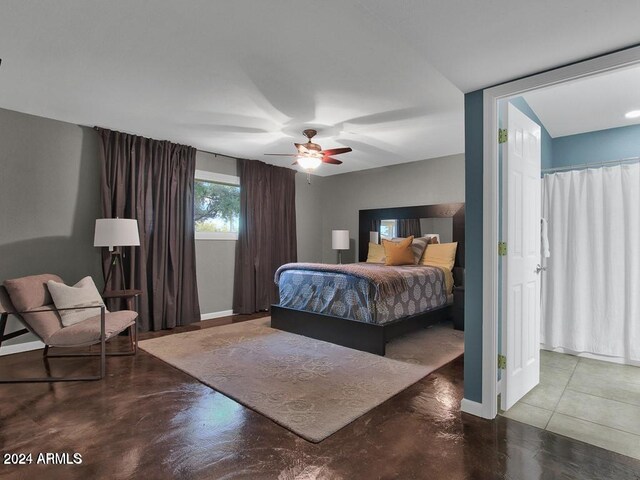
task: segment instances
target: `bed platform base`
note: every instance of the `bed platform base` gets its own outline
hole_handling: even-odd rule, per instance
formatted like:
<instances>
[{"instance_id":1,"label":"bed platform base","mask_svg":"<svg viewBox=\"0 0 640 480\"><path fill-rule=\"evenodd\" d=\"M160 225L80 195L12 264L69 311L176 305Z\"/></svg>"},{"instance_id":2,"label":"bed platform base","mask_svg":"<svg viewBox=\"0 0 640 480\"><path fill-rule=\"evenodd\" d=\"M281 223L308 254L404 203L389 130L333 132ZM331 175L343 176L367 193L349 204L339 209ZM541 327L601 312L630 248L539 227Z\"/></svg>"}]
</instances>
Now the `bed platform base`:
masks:
<instances>
[{"instance_id":1,"label":"bed platform base","mask_svg":"<svg viewBox=\"0 0 640 480\"><path fill-rule=\"evenodd\" d=\"M323 314L289 308L276 305L271 306L271 327L277 329L304 336L383 356L385 355L385 346L388 341L399 336L430 326L445 320L450 316L450 306L446 305L426 312L406 317L381 325L354 320Z\"/></svg>"}]
</instances>

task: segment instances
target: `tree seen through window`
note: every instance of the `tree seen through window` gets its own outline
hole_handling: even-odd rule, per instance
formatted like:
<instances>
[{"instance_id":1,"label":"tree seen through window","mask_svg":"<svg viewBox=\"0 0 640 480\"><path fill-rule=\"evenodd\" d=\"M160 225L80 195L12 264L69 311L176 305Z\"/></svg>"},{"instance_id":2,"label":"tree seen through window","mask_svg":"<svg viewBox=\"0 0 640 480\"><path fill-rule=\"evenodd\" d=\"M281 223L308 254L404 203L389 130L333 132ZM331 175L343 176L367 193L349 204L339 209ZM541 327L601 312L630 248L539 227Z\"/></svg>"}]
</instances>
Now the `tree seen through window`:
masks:
<instances>
[{"instance_id":1,"label":"tree seen through window","mask_svg":"<svg viewBox=\"0 0 640 480\"><path fill-rule=\"evenodd\" d=\"M195 228L196 232L238 232L239 215L240 205L240 186L195 179L194 214Z\"/></svg>"}]
</instances>

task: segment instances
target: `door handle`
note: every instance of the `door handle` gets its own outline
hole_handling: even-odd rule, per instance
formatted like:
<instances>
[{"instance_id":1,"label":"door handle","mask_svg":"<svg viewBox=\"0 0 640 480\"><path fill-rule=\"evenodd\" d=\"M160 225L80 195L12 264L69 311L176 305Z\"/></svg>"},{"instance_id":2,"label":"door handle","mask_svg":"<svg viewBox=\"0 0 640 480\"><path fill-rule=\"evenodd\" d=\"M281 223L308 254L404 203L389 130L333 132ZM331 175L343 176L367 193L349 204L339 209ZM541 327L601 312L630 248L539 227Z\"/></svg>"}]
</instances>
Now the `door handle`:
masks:
<instances>
[{"instance_id":1,"label":"door handle","mask_svg":"<svg viewBox=\"0 0 640 480\"><path fill-rule=\"evenodd\" d=\"M546 267L542 267L539 263L536 267L535 271L534 271L536 274L540 274L541 271L546 271Z\"/></svg>"}]
</instances>

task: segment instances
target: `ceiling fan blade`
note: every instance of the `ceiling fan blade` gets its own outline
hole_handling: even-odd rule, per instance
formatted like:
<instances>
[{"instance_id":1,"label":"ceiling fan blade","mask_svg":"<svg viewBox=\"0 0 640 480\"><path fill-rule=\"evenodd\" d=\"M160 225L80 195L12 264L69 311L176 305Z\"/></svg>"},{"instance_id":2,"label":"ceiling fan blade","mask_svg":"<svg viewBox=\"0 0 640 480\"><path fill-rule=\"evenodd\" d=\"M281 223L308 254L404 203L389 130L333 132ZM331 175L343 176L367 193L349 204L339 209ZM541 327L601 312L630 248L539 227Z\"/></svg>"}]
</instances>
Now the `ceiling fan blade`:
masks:
<instances>
[{"instance_id":1,"label":"ceiling fan blade","mask_svg":"<svg viewBox=\"0 0 640 480\"><path fill-rule=\"evenodd\" d=\"M336 155L338 154L347 153L352 151L352 148L348 147L341 147L343 148L338 148L323 150L321 153L326 156Z\"/></svg>"},{"instance_id":2,"label":"ceiling fan blade","mask_svg":"<svg viewBox=\"0 0 640 480\"><path fill-rule=\"evenodd\" d=\"M301 144L295 143L294 144L297 149L299 154L308 154L309 152L305 144Z\"/></svg>"},{"instance_id":3,"label":"ceiling fan blade","mask_svg":"<svg viewBox=\"0 0 640 480\"><path fill-rule=\"evenodd\" d=\"M287 156L296 157L299 155L297 154L267 154L269 153L263 155L276 156Z\"/></svg>"},{"instance_id":4,"label":"ceiling fan blade","mask_svg":"<svg viewBox=\"0 0 640 480\"><path fill-rule=\"evenodd\" d=\"M336 159L329 156L325 156L321 159L323 163L326 163L338 165L344 163L341 161Z\"/></svg>"}]
</instances>

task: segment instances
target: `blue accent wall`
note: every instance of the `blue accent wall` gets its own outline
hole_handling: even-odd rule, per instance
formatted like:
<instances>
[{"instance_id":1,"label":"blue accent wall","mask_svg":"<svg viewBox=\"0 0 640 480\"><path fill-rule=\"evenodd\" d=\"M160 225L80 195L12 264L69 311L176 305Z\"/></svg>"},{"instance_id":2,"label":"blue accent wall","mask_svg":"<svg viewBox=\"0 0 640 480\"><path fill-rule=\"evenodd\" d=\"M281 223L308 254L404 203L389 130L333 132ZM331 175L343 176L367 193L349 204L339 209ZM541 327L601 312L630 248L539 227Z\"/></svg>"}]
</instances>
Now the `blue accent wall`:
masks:
<instances>
[{"instance_id":1,"label":"blue accent wall","mask_svg":"<svg viewBox=\"0 0 640 480\"><path fill-rule=\"evenodd\" d=\"M483 250L483 91L479 90L465 95L465 278L465 325L464 398L478 403L482 402L482 276Z\"/></svg>"},{"instance_id":2,"label":"blue accent wall","mask_svg":"<svg viewBox=\"0 0 640 480\"><path fill-rule=\"evenodd\" d=\"M632 126L621 127L554 138L553 143L553 161L551 167L560 167L580 165L640 156L640 125L630 125Z\"/></svg>"},{"instance_id":3,"label":"blue accent wall","mask_svg":"<svg viewBox=\"0 0 640 480\"><path fill-rule=\"evenodd\" d=\"M553 144L554 140L544 126L538 117L523 97L517 97L510 100L510 103L520 110L523 113L541 127L541 168L544 169L554 166L554 146Z\"/></svg>"}]
</instances>

